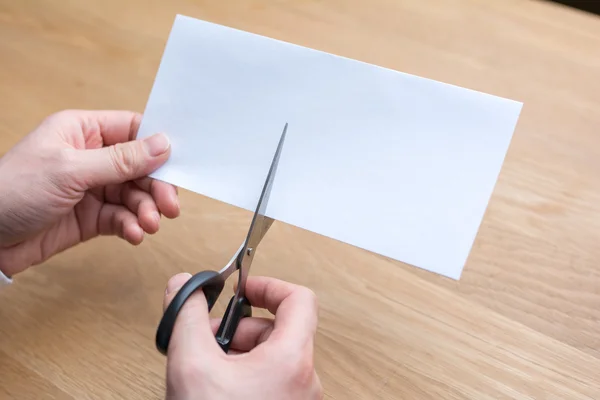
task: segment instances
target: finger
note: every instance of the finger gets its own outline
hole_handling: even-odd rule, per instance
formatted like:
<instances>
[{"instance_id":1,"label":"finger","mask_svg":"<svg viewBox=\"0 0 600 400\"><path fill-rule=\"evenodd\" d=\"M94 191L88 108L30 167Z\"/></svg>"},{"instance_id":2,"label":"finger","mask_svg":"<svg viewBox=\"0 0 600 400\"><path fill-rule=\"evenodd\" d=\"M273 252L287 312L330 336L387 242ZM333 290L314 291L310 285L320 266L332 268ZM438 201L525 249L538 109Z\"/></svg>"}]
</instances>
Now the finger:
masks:
<instances>
[{"instance_id":1,"label":"finger","mask_svg":"<svg viewBox=\"0 0 600 400\"><path fill-rule=\"evenodd\" d=\"M170 142L165 134L157 134L141 140L136 140L123 143L119 143L103 148L83 150L72 150L70 154L72 166L72 178L75 184L82 190L88 190L95 187L121 183L147 176L166 162L170 154Z\"/></svg>"},{"instance_id":2,"label":"finger","mask_svg":"<svg viewBox=\"0 0 600 400\"><path fill-rule=\"evenodd\" d=\"M193 358L197 358L202 362L209 362L212 356L216 356L221 351L217 344L212 330L210 321L207 301L201 289L199 289L188 298L178 314L176 322L170 339L168 351L170 357L178 358L182 357ZM170 279L167 285L163 302L163 310L167 308L183 285L192 277L188 274L177 274Z\"/></svg>"},{"instance_id":3,"label":"finger","mask_svg":"<svg viewBox=\"0 0 600 400\"><path fill-rule=\"evenodd\" d=\"M134 182L138 187L146 192L151 194L158 207L159 211L167 218L175 218L179 216L180 212L180 206L178 196L178 188L165 182L146 177L135 180Z\"/></svg>"},{"instance_id":4,"label":"finger","mask_svg":"<svg viewBox=\"0 0 600 400\"><path fill-rule=\"evenodd\" d=\"M79 119L82 131L86 139L86 143L101 143L105 146L109 146L130 141L136 139L142 116L141 114L133 111L109 110L76 110L72 113Z\"/></svg>"},{"instance_id":5,"label":"finger","mask_svg":"<svg viewBox=\"0 0 600 400\"><path fill-rule=\"evenodd\" d=\"M142 190L131 182L127 182L123 184L110 185L105 186L104 195L105 201L114 204L123 204L131 211L136 214L140 225L145 232L152 234L158 232L160 221L160 215L156 203L150 194Z\"/></svg>"},{"instance_id":6,"label":"finger","mask_svg":"<svg viewBox=\"0 0 600 400\"><path fill-rule=\"evenodd\" d=\"M44 238L44 235L39 235L31 240L25 241L1 250L0 253L0 270L8 277L10 277L25 270L36 263L36 261L42 259L41 250L41 244Z\"/></svg>"},{"instance_id":7,"label":"finger","mask_svg":"<svg viewBox=\"0 0 600 400\"><path fill-rule=\"evenodd\" d=\"M181 287L190 279L192 275L188 273L178 273L170 278L165 289L165 294L163 298L163 312L165 311Z\"/></svg>"},{"instance_id":8,"label":"finger","mask_svg":"<svg viewBox=\"0 0 600 400\"><path fill-rule=\"evenodd\" d=\"M158 232L160 221L160 215L156 204L151 195L143 191L133 184L124 184L120 194L120 200L126 207L137 215L140 226L147 232L151 234Z\"/></svg>"},{"instance_id":9,"label":"finger","mask_svg":"<svg viewBox=\"0 0 600 400\"><path fill-rule=\"evenodd\" d=\"M316 332L318 316L317 298L314 293L308 288L273 278L263 277L249 277L246 282L245 294L253 307L268 309L275 317L274 328L270 338L283 339L291 345L303 346L312 343Z\"/></svg>"},{"instance_id":10,"label":"finger","mask_svg":"<svg viewBox=\"0 0 600 400\"><path fill-rule=\"evenodd\" d=\"M108 204L104 204L99 212L98 219L98 233L101 235L114 235L126 240L130 243L136 245L142 243L144 234L142 229L139 225L136 215L125 207L121 205Z\"/></svg>"},{"instance_id":11,"label":"finger","mask_svg":"<svg viewBox=\"0 0 600 400\"><path fill-rule=\"evenodd\" d=\"M250 351L268 339L274 327L272 318L250 317L248 318L243 318L240 322L232 340L230 349L239 352L246 352ZM214 336L217 332L222 319L217 318L211 320L211 327ZM229 354L233 354L230 350Z\"/></svg>"}]
</instances>

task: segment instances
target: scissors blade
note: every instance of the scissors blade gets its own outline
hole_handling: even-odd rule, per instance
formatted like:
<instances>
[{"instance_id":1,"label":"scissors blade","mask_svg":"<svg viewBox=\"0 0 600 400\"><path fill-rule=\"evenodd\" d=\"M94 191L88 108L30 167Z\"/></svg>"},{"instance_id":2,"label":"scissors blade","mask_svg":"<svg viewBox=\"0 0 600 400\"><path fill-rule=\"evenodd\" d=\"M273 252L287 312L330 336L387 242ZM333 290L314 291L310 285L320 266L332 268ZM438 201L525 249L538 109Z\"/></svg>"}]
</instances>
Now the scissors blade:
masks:
<instances>
[{"instance_id":1,"label":"scissors blade","mask_svg":"<svg viewBox=\"0 0 600 400\"><path fill-rule=\"evenodd\" d=\"M272 224L274 220L265 215L271 191L287 131L288 123L286 123L283 129L276 151L274 155L254 214L244 246L242 250L239 254L240 279L238 287L243 291L249 267L257 247Z\"/></svg>"},{"instance_id":2,"label":"scissors blade","mask_svg":"<svg viewBox=\"0 0 600 400\"><path fill-rule=\"evenodd\" d=\"M245 296L245 286L251 264L258 245L274 221L265 215L269 198L286 134L288 125L286 122L282 133L265 182L252 220L246 240L240 249L236 259L235 266L239 271L238 288L227 309L226 314L216 336L219 343L223 346L228 346L232 339L238 324L242 317L251 315L250 306Z\"/></svg>"},{"instance_id":3,"label":"scissors blade","mask_svg":"<svg viewBox=\"0 0 600 400\"><path fill-rule=\"evenodd\" d=\"M282 133L262 190L247 237L246 244L246 248L255 248L260 242L262 238L272 223L272 219L265 216L268 203L272 187L277 170L278 165L284 142L285 141L288 124L286 123Z\"/></svg>"}]
</instances>

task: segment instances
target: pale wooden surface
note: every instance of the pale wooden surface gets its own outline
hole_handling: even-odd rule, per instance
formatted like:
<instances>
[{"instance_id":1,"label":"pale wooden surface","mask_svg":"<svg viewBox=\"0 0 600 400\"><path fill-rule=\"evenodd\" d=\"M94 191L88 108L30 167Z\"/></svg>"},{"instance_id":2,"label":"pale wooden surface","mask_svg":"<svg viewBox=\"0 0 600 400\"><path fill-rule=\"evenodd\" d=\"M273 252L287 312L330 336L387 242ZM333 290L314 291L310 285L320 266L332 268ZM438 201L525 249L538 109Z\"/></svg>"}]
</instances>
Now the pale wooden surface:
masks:
<instances>
[{"instance_id":1,"label":"pale wooden surface","mask_svg":"<svg viewBox=\"0 0 600 400\"><path fill-rule=\"evenodd\" d=\"M600 399L600 61L600 18L560 7L526 0L458 0L454 1L378 0L94 1L0 1L0 7L0 151L5 151L49 113L65 108L122 108L143 111L175 12L201 18L415 74L523 101L524 109L504 167L462 280L451 281L276 222L257 256L252 273L275 276L311 287L320 297L321 313L316 358L328 399ZM181 219L163 222L161 232L136 249L114 239L101 239L73 249L18 277L16 284L0 293L0 397L20 399L160 399L163 395L164 358L155 351L153 340L166 280L176 272L222 267L242 239L250 215L183 191ZM224 304L219 303L214 312L223 313Z\"/></svg>"}]
</instances>

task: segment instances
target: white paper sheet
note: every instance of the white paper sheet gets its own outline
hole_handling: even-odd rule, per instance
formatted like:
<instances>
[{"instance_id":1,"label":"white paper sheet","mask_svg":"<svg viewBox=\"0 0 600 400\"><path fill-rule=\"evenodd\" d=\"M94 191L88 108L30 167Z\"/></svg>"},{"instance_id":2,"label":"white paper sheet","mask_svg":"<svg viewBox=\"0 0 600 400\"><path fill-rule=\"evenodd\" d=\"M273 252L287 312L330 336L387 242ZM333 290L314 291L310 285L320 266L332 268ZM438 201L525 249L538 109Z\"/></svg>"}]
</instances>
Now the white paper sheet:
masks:
<instances>
[{"instance_id":1,"label":"white paper sheet","mask_svg":"<svg viewBox=\"0 0 600 400\"><path fill-rule=\"evenodd\" d=\"M141 138L160 131L168 133L172 141L172 157L153 177L253 212L284 124L290 123L267 213L272 218L458 280L468 256L500 170L522 107L521 103L383 68L184 16L177 16L162 59L139 132Z\"/></svg>"}]
</instances>

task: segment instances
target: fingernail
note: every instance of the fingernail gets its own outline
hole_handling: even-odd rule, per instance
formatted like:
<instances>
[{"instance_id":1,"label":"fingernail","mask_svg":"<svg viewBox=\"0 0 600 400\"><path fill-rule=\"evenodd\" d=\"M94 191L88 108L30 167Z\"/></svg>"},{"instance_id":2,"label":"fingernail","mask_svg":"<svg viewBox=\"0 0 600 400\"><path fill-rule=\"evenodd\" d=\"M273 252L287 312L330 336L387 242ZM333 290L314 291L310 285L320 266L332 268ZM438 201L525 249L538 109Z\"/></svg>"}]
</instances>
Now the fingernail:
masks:
<instances>
[{"instance_id":1,"label":"fingernail","mask_svg":"<svg viewBox=\"0 0 600 400\"><path fill-rule=\"evenodd\" d=\"M155 157L160 155L164 153L168 150L170 143L168 138L165 134L159 133L161 134L156 134L147 138L143 140L145 147L150 156Z\"/></svg>"},{"instance_id":2,"label":"fingernail","mask_svg":"<svg viewBox=\"0 0 600 400\"><path fill-rule=\"evenodd\" d=\"M170 278L167 284L166 293L167 295L174 292L178 290L191 278L191 274L187 273L179 273Z\"/></svg>"}]
</instances>

